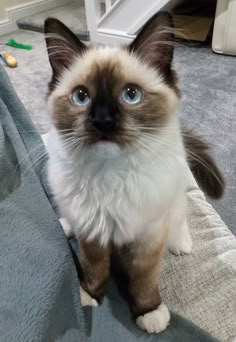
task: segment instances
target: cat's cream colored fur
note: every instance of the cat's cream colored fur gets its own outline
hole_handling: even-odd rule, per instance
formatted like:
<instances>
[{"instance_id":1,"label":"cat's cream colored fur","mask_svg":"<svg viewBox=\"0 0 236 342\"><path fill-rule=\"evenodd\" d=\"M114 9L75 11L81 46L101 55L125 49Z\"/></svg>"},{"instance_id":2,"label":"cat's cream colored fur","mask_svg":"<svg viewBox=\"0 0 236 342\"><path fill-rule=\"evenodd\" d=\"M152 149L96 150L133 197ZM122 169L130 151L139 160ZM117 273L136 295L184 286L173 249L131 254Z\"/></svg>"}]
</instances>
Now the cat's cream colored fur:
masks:
<instances>
[{"instance_id":1,"label":"cat's cream colored fur","mask_svg":"<svg viewBox=\"0 0 236 342\"><path fill-rule=\"evenodd\" d=\"M89 51L89 61L92 65L92 55L95 61L100 58L110 60L116 53L116 59L121 59L124 70L128 69L134 80L142 84L146 84L153 90L164 93L168 100L169 112L170 116L165 129L153 136L149 146L146 140L140 134L140 142L148 146L138 149L134 146L123 150L115 144L107 142L97 144L86 149L80 149L74 150L64 146L64 140L55 128L51 129L48 146L49 152L49 181L62 215L68 220L76 236L88 240L96 239L103 245L107 245L110 241L119 246L138 240L148 244L162 244L162 230L167 229L163 222L166 216L170 216L169 235L169 248L177 254L191 251L191 241L186 224L186 216L185 197L187 164L181 136L175 114L178 104L178 99L173 90L161 81L161 77L154 77L154 73L145 66L124 53L106 49L105 53L100 49ZM64 73L57 88L48 99L51 111L58 96L70 93L77 81L80 85L81 66L79 58L69 70ZM138 318L137 323L143 328L146 319ZM155 327L150 328L147 322L147 329L155 331ZM143 77L140 76L139 71L144 69ZM129 79L128 73L126 74L127 82ZM124 66L127 59L127 67Z\"/></svg>"},{"instance_id":2,"label":"cat's cream colored fur","mask_svg":"<svg viewBox=\"0 0 236 342\"><path fill-rule=\"evenodd\" d=\"M94 48L86 51L75 59L61 75L58 82L48 98L49 107L54 123L64 121L70 110L69 96L75 87L81 84L86 85L93 66L98 65L101 70L111 63L124 84L131 83L138 84L145 92L160 95L160 103L155 106L163 106L165 112L160 129L152 130L149 138L137 130L136 139L126 147L113 142L97 142L91 145L74 147L64 138L63 131L58 130L57 124L52 127L48 141L49 161L48 168L49 182L62 216L68 221L76 237L82 241L87 241L82 248L88 248L90 243L96 242L100 246L102 255L108 255L111 243L119 249L132 246L129 256L132 279L136 279L132 285L131 291L136 297L133 310L137 317L137 325L149 332L158 332L164 330L168 324L170 317L167 307L160 301L158 292L156 298L152 298L153 288L157 282L161 253L166 240L170 250L177 254L187 253L191 251L192 244L186 220L186 200L185 196L188 168L176 112L179 104L178 94L165 80L159 71L141 60L135 55L122 48ZM92 248L86 262L89 272L94 272L89 259L97 261ZM78 125L81 130L85 130L84 122L78 114L78 118L73 121L73 127ZM60 98L68 109L68 113L60 110ZM143 116L147 115L154 119L147 106ZM109 265L107 264L102 281L106 280ZM96 83L91 88L91 93L96 92ZM85 290L93 291L88 283ZM145 277L150 280L145 284Z\"/></svg>"}]
</instances>

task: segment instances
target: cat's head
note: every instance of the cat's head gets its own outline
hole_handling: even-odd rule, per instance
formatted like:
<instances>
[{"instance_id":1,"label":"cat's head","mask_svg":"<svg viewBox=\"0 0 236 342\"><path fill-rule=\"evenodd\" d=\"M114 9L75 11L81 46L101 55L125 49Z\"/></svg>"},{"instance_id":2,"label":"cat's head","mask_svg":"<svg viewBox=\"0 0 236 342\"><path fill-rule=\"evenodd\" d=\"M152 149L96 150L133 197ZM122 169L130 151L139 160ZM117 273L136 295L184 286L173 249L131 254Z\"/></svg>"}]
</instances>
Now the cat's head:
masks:
<instances>
[{"instance_id":1,"label":"cat's head","mask_svg":"<svg viewBox=\"0 0 236 342\"><path fill-rule=\"evenodd\" d=\"M172 17L168 13L164 12L156 15L148 21L136 38L129 46L117 48L105 47L88 47L84 44L65 26L58 20L51 18L47 19L45 23L46 41L50 63L53 71L52 79L49 85L49 105L54 125L61 135L73 139L74 143L89 146L99 143L115 143L122 149L135 144L140 137L151 136L166 127L173 118L177 109L179 101L179 96L176 77L174 72L171 68L173 53L173 42L174 38Z\"/></svg>"}]
</instances>

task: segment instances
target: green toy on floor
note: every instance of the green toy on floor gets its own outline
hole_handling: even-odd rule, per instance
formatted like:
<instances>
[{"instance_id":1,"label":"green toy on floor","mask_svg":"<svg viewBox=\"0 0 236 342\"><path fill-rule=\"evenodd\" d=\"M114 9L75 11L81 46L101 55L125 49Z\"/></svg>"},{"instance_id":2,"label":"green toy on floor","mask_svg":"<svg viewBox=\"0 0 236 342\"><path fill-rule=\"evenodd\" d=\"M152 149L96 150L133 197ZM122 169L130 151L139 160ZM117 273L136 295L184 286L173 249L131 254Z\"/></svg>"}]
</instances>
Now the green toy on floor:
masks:
<instances>
[{"instance_id":1,"label":"green toy on floor","mask_svg":"<svg viewBox=\"0 0 236 342\"><path fill-rule=\"evenodd\" d=\"M30 44L25 44L17 42L15 39L12 38L5 43L1 42L0 41L0 45L4 45L20 49L31 50L32 50L33 46Z\"/></svg>"},{"instance_id":2,"label":"green toy on floor","mask_svg":"<svg viewBox=\"0 0 236 342\"><path fill-rule=\"evenodd\" d=\"M17 65L17 61L15 57L9 52L7 51L5 51L0 54L0 57L6 65L12 68L16 67ZM4 45L12 47L19 49L31 50L33 47L33 46L29 44L25 44L17 42L15 39L12 38L5 43L0 42L0 45Z\"/></svg>"}]
</instances>

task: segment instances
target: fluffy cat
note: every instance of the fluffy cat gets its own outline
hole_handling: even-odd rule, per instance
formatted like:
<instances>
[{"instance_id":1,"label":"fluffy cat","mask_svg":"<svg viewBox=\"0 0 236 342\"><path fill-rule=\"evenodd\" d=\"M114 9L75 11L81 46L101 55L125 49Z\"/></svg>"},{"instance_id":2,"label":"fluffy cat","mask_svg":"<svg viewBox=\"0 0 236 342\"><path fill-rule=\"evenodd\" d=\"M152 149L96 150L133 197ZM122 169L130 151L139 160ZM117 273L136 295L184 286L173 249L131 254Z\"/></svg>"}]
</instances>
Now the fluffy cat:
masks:
<instances>
[{"instance_id":1,"label":"fluffy cat","mask_svg":"<svg viewBox=\"0 0 236 342\"><path fill-rule=\"evenodd\" d=\"M83 272L81 281L83 301L94 306L101 302L109 274L111 252L117 253L129 280L128 287L131 309L139 327L150 333L158 333L166 328L170 319L169 309L161 300L158 289L158 276L162 252L165 245L174 253L178 255L192 252L192 242L186 217L187 203L185 192L188 178L188 162L194 174L209 195L219 198L223 191L223 180L213 161L207 153L207 146L197 138L186 132L182 132L176 114L179 106L180 96L175 73L171 68L173 53L173 23L170 14L162 12L156 15L148 22L129 46L117 48L105 47L87 47L66 27L56 19L50 18L45 21L46 42L53 75L49 88L48 103L51 115L52 123L48 145L49 157L48 174L49 182L63 218L67 220L80 244L80 260ZM189 161L186 150L191 151Z\"/></svg>"}]
</instances>

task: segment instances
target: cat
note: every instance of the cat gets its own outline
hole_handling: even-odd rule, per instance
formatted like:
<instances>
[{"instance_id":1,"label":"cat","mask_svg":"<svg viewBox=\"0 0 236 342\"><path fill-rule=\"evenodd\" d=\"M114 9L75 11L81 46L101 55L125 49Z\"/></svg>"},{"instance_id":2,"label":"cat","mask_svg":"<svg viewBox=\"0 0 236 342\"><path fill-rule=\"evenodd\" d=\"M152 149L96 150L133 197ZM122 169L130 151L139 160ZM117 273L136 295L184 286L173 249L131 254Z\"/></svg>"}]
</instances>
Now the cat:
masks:
<instances>
[{"instance_id":1,"label":"cat","mask_svg":"<svg viewBox=\"0 0 236 342\"><path fill-rule=\"evenodd\" d=\"M189 132L185 132L180 126L176 113L179 107L180 99L177 77L172 68L174 33L172 16L166 12L161 12L152 17L141 30L130 45L118 47L101 47L86 46L60 21L49 17L45 22L45 34L49 60L53 71L48 94L48 103L52 124L47 146L49 155L48 170L49 183L62 216L72 228L80 247L80 261L83 273L81 280L81 302L96 306L101 303L109 275L111 253L115 251L128 277L128 288L131 310L138 326L150 333L158 333L166 329L170 319L170 314L166 304L161 301L158 289L158 277L162 253L165 246L176 255L191 253L192 243L187 221L187 199L185 194L188 183L189 164L197 180L210 196L217 198L222 195L224 185L222 176L207 150L207 145Z\"/></svg>"}]
</instances>

